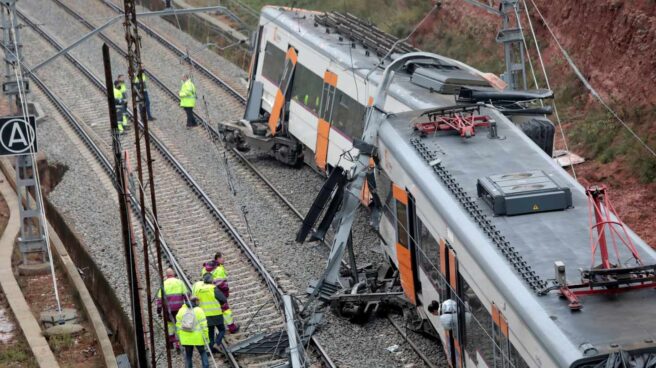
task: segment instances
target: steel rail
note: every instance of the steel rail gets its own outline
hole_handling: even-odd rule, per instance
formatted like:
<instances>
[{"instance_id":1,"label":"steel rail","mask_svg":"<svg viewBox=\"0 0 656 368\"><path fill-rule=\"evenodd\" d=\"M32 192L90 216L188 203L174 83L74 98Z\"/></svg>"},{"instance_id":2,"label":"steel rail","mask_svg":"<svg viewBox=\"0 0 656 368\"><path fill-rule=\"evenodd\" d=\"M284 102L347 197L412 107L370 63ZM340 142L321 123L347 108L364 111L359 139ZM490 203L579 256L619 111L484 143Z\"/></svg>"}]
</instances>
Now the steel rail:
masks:
<instances>
[{"instance_id":1,"label":"steel rail","mask_svg":"<svg viewBox=\"0 0 656 368\"><path fill-rule=\"evenodd\" d=\"M67 105L63 103L45 83L35 74L31 74L29 77L53 105L62 115L86 146L100 164L102 168L109 177L116 189L118 186L117 180L113 165L100 147L94 141L90 133L86 131L83 124L78 120ZM168 260L170 265L183 280L190 289L191 285L185 274L183 269L177 261L166 241L162 238L162 249L164 252L164 257ZM135 214L139 217L140 211L140 205L133 193L130 193L131 205ZM147 230L151 236L154 232L155 226L151 220L146 218ZM22 14L18 13L20 18L28 23ZM27 66L22 62L21 63L27 71ZM3 49L6 46L2 45Z\"/></svg>"},{"instance_id":2,"label":"steel rail","mask_svg":"<svg viewBox=\"0 0 656 368\"><path fill-rule=\"evenodd\" d=\"M303 215L267 177L260 171L240 152L236 148L232 148L232 152L271 189L270 190L301 220L305 219ZM194 68L226 90L245 106L247 99L233 89L219 77L202 65L195 62L190 57L189 61ZM185 52L166 39L150 27L140 22L139 23L140 27L148 34L179 56L183 58L187 56ZM317 350L324 364L328 367L332 368L336 366L314 335L310 342ZM390 323L398 330L400 335L405 339L421 359L428 365L432 367L433 365L427 358L409 338L408 336L401 331L391 319L389 319ZM206 127L214 139L218 140L222 139L218 129L212 126L203 119L199 119ZM118 13L123 13L119 7L112 3L105 1L103 3ZM60 0L53 0L59 3Z\"/></svg>"},{"instance_id":3,"label":"steel rail","mask_svg":"<svg viewBox=\"0 0 656 368\"><path fill-rule=\"evenodd\" d=\"M257 257L232 224L214 204L193 178L158 138L150 131L150 136L156 147L177 173L182 177L220 223L229 235L246 255L251 263L261 275L268 286L272 285L277 287L275 281L261 263ZM116 186L116 176L113 170L112 165L102 152L102 150L92 139L72 113L54 94L34 73L29 76L39 85L46 95L65 116L74 129L83 140L87 146L101 163L103 167ZM168 244L163 239L161 248L169 262L190 289L192 285ZM54 47L60 51L63 47L56 40L23 13L17 9L17 13L22 20ZM82 72L102 93L106 93L103 83L86 67L71 55L65 54L66 58ZM152 234L157 226L151 218L145 218L148 230ZM240 367L232 354L228 350L227 357L233 367ZM140 206L134 195L131 195L133 209L139 212ZM27 66L23 64L24 69L29 70ZM273 293L276 297L281 294Z\"/></svg>"},{"instance_id":4,"label":"steel rail","mask_svg":"<svg viewBox=\"0 0 656 368\"><path fill-rule=\"evenodd\" d=\"M292 204L243 154L233 147L231 151L255 173L299 218L303 220L303 216ZM192 66L229 93L233 97L244 106L247 99L204 66L190 60ZM186 56L186 53L144 24L140 23L140 27L161 44L179 56ZM311 336L310 342L316 349L326 367L332 368L337 367L318 341L315 336ZM208 196L200 188L194 180L193 187L199 189L197 193L214 214L220 218L224 217ZM93 30L94 26L60 0L54 0L60 7L88 28ZM172 99L177 101L179 97L154 75L146 71L150 79ZM255 268L265 272L268 277L264 280L275 288L275 296L281 303L283 293L273 278L266 271L261 263ZM205 126L214 140L222 140L219 131L199 115L195 113L197 120ZM100 32L98 36L123 57L127 56L123 49ZM246 245L248 257L259 263L257 256ZM102 2L117 12L122 14L122 10L115 5L107 2ZM166 149L162 143L151 134L156 147ZM235 228L231 228L241 241L245 243ZM182 165L176 161L177 167L182 167ZM93 74L89 73L90 78L94 79Z\"/></svg>"},{"instance_id":5,"label":"steel rail","mask_svg":"<svg viewBox=\"0 0 656 368\"><path fill-rule=\"evenodd\" d=\"M303 215L267 177L260 171L240 152L236 148L232 148L233 153L270 188L270 190L301 220L305 219ZM233 89L219 77L202 65L195 62L190 57L189 61L194 68L226 90L245 106L247 99ZM150 27L140 22L139 23L141 28L167 48L171 50L180 57L187 57L185 52L166 39ZM317 350L324 364L328 367L332 368L336 366L314 335L310 342ZM409 344L420 358L430 367L434 366L427 358L409 338L406 334L404 334L392 320L388 319L391 324L397 329L399 333ZM221 136L218 130L203 119L199 119L206 127L214 139L220 140ZM104 1L104 4L111 8L118 13L122 13L122 10L114 4ZM59 3L60 0L53 0Z\"/></svg>"},{"instance_id":6,"label":"steel rail","mask_svg":"<svg viewBox=\"0 0 656 368\"><path fill-rule=\"evenodd\" d=\"M139 26L149 35L155 39L161 44L181 58L187 59L194 68L217 84L238 100L241 104L246 105L246 98L229 85L229 84L202 65L196 62L195 63L191 57L188 57L187 53L169 41L152 28L139 21ZM103 1L104 4L119 14L123 13L122 9L113 3L107 1ZM54 0L55 2L60 3L60 0Z\"/></svg>"}]
</instances>

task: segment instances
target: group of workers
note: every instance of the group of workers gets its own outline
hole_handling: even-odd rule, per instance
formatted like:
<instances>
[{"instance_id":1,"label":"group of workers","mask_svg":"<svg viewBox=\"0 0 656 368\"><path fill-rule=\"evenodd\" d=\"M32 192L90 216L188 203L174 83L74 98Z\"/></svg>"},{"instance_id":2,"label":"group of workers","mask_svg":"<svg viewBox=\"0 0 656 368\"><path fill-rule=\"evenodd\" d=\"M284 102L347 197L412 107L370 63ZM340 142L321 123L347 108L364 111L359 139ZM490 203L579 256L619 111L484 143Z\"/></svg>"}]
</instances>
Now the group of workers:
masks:
<instances>
[{"instance_id":1,"label":"group of workers","mask_svg":"<svg viewBox=\"0 0 656 368\"><path fill-rule=\"evenodd\" d=\"M124 75L119 74L114 82L113 89L113 94L115 101L115 108L117 124L117 132L120 134L125 134L130 125L128 117L127 102L127 88ZM182 84L179 91L180 106L185 111L187 120L186 126L190 128L198 125L195 120L193 112L196 102L196 88L188 73L182 76ZM133 83L139 91L141 87L143 83L143 100L145 105L147 117L149 121L153 121L157 119L152 115L147 85L148 77L143 71L139 75L134 77Z\"/></svg>"},{"instance_id":2,"label":"group of workers","mask_svg":"<svg viewBox=\"0 0 656 368\"><path fill-rule=\"evenodd\" d=\"M221 252L217 252L212 260L204 263L201 272L202 279L193 284L191 293L180 279L176 278L175 272L170 268L166 270L166 277L157 295L157 312L164 315L167 325L168 339L170 344L179 352L183 346L185 354L185 367L191 368L194 347L198 350L203 368L209 367L208 358L210 353L218 353L227 328L230 333L236 333L239 329L238 325L234 322L228 302L229 292L228 275L224 265L224 259Z\"/></svg>"}]
</instances>

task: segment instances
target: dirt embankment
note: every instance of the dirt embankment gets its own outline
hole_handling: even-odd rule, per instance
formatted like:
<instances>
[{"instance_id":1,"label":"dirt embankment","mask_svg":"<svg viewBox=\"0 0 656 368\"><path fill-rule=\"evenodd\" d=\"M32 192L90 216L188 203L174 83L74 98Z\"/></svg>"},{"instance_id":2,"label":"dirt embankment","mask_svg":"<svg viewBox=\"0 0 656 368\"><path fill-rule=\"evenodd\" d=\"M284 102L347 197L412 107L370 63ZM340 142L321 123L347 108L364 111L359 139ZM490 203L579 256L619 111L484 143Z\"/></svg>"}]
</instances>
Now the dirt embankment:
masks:
<instances>
[{"instance_id":1,"label":"dirt embankment","mask_svg":"<svg viewBox=\"0 0 656 368\"><path fill-rule=\"evenodd\" d=\"M582 0L578 1L562 0L534 0L547 20L562 44L572 55L583 73L603 97L613 100L628 108L651 106L656 105L656 26L656 0ZM552 62L561 58L554 42L547 42L544 49L546 58ZM538 27L540 39L547 39L546 29Z\"/></svg>"},{"instance_id":2,"label":"dirt embankment","mask_svg":"<svg viewBox=\"0 0 656 368\"><path fill-rule=\"evenodd\" d=\"M570 54L586 79L627 123L656 151L656 1L652 0L533 0L563 46ZM558 105L570 149L585 157L589 161L576 167L579 180L582 184L605 183L610 187L612 199L622 219L648 243L656 248L656 184L654 180L656 161L616 120L610 117L576 78L533 6L531 0L526 0ZM483 70L498 73L502 71L503 57L500 46L495 43L494 37L501 24L499 17L459 0L443 0L443 5L431 21L426 23L414 40L419 47L463 60ZM531 57L537 72L539 68L533 42L529 41ZM528 24L522 7L522 26L527 28ZM561 137L557 137L556 148L564 148Z\"/></svg>"}]
</instances>

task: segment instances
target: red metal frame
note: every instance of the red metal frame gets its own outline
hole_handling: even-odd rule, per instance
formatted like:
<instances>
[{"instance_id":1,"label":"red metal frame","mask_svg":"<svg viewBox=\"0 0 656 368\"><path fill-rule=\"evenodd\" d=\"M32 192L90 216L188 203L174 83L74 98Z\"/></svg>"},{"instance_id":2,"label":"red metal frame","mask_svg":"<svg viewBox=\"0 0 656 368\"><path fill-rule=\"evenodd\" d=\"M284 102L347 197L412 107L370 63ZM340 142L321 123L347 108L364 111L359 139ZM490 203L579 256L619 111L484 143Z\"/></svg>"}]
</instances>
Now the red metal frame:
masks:
<instances>
[{"instance_id":1,"label":"red metal frame","mask_svg":"<svg viewBox=\"0 0 656 368\"><path fill-rule=\"evenodd\" d=\"M559 289L562 296L567 299L572 310L579 310L583 307L577 297L581 295L616 294L646 288L656 288L656 267L650 266L645 266L623 223L620 219L611 202L605 185L595 185L587 189L590 229L590 238L592 257L590 270L582 272L582 284L561 285ZM618 249L618 243L624 245L630 252L638 266L632 268L623 266ZM608 244L611 241L617 260L616 264L612 263L609 256ZM599 248L601 263L595 267L595 254Z\"/></svg>"},{"instance_id":2,"label":"red metal frame","mask_svg":"<svg viewBox=\"0 0 656 368\"><path fill-rule=\"evenodd\" d=\"M418 123L415 124L415 129L419 131L423 134L432 134L438 131L443 131L454 130L458 132L461 137L470 138L474 136L476 127L490 127L490 117L483 115L475 115L473 114L466 116L462 113L449 116L430 116L431 121Z\"/></svg>"}]
</instances>

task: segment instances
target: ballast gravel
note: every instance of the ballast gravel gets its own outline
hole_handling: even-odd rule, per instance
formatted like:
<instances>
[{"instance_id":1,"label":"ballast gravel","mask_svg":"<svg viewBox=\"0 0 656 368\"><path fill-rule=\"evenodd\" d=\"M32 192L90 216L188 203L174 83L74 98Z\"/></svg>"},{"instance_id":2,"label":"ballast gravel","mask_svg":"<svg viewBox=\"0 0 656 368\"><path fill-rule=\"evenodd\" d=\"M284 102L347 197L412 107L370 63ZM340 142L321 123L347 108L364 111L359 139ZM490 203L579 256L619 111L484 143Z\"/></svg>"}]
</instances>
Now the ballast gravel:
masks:
<instances>
[{"instance_id":1,"label":"ballast gravel","mask_svg":"<svg viewBox=\"0 0 656 368\"><path fill-rule=\"evenodd\" d=\"M221 147L216 148L202 128L184 129L181 110L160 91L151 86L153 114L159 118L153 128L215 202L234 219L247 218L250 235L243 219L239 227L246 239L252 237L259 255L278 267L292 285L288 288L302 298L309 280L320 277L328 252L324 246L316 243L297 244L294 240L300 222L277 198L272 198L262 183L246 168L229 155L225 158ZM97 180L78 155L64 150L71 149L54 130L42 132L42 145L52 159L67 165L69 169L63 180L51 195L79 231L93 243L91 253L115 284L122 301L127 305L127 284L121 275L125 275L117 208L110 198L97 192ZM375 366L382 367L419 366L423 365L414 352L405 347L392 354L385 349L393 345L404 346L403 339L385 319L375 320L364 326L354 325L329 313L318 334L320 341L340 366L360 367ZM256 165L305 214L324 179L308 168L294 169L286 167L263 155L255 157ZM52 31L61 36L64 44L70 43L88 30L52 3L45 3L35 0L24 0L20 5ZM366 211L360 211L354 230L355 252L359 264L371 262L375 266L384 260L379 248L378 239L367 224ZM101 3L84 0L65 0L67 4L74 5L81 15L99 24L107 17L116 15ZM101 77L100 40L95 38L73 52ZM209 107L212 122L238 118L233 108L223 108L221 95L213 89L203 91L213 103ZM192 48L201 47L200 43L179 32L171 24L159 19L148 22L156 26L168 37L172 37ZM210 68L223 76L240 76L234 66L216 57L207 59L212 61ZM180 72L186 70L182 64L170 65L170 73L162 76L168 86L176 91ZM435 341L413 337L416 343L426 348L426 354L437 354L441 350ZM168 51L152 46L148 50L149 63L154 63ZM114 72L126 74L124 61L113 52ZM121 27L106 31L121 46L125 41L119 37ZM202 108L196 108L201 115L206 116Z\"/></svg>"}]
</instances>

